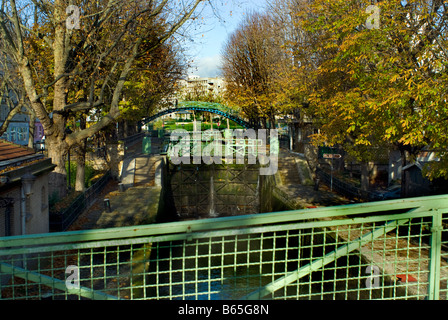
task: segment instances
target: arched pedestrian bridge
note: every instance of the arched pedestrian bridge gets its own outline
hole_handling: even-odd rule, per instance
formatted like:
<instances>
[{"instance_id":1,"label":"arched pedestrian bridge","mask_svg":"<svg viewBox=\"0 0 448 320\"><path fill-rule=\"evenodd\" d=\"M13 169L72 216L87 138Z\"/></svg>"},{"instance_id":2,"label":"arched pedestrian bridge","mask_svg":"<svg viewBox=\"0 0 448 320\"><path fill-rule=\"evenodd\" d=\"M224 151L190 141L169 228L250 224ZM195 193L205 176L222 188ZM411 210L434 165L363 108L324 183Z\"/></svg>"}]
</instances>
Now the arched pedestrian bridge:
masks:
<instances>
[{"instance_id":1,"label":"arched pedestrian bridge","mask_svg":"<svg viewBox=\"0 0 448 320\"><path fill-rule=\"evenodd\" d=\"M217 114L229 119L233 121L243 127L247 129L253 127L251 124L239 116L238 112L222 104L217 103L194 101L183 101L178 103L177 107L163 110L152 116L144 119L142 122L143 125L153 121L158 118L168 114L183 111L196 111L207 112Z\"/></svg>"}]
</instances>

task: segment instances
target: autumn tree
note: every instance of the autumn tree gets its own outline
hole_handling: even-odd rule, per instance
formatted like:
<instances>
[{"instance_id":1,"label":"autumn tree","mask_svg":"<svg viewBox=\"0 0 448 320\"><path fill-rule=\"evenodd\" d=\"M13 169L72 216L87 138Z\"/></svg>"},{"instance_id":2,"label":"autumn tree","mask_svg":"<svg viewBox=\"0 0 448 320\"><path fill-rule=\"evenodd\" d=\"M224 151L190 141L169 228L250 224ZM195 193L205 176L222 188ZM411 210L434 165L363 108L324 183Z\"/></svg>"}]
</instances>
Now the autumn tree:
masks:
<instances>
[{"instance_id":1,"label":"autumn tree","mask_svg":"<svg viewBox=\"0 0 448 320\"><path fill-rule=\"evenodd\" d=\"M183 56L179 54L180 50L176 47L174 43L166 42L138 61L131 75L131 80L126 83L123 95L123 101L120 103L121 113L120 119L127 121L136 122L144 118L153 115L156 109L169 107L174 102L169 98L176 94L178 81L185 76L187 68ZM152 41L157 41L158 38L155 33L152 37ZM148 38L145 46L152 46L151 42Z\"/></svg>"},{"instance_id":2,"label":"autumn tree","mask_svg":"<svg viewBox=\"0 0 448 320\"><path fill-rule=\"evenodd\" d=\"M321 57L315 54L311 54L308 48L313 46L315 41L319 34L317 30L310 31L302 27L301 22L311 18L313 14L309 7L313 0L269 0L267 9L272 17L272 23L275 30L278 41L278 45L282 50L285 57L282 61L282 72L278 74L276 81L276 85L278 89L275 96L276 104L276 109L289 127L289 131L291 142L291 147L298 151L303 152L307 155L310 166L315 167L317 158L317 150L309 145L305 144L300 147L299 142L300 137L305 137L312 132L313 127L308 120L310 117L309 102L307 96L307 88L311 80L309 76L317 67L318 62Z\"/></svg>"},{"instance_id":3,"label":"autumn tree","mask_svg":"<svg viewBox=\"0 0 448 320\"><path fill-rule=\"evenodd\" d=\"M41 122L45 131L49 155L57 166L51 180L62 192L66 182L65 156L70 148L115 122L121 113L120 106L123 90L133 71L137 61L157 48L169 39L192 18L195 12L210 2L203 0L195 0L176 2L164 0L152 1L135 0L131 1L104 0L94 1L79 1L57 0L52 1L26 0L18 2L14 0L2 0L0 11L0 36L8 54L16 65L32 108ZM76 112L87 112L96 108L101 108L101 116L98 122L87 128L67 133L66 128L68 119ZM152 27L157 23L163 26L157 39L149 46L144 43L153 33ZM81 92L79 85L82 81Z\"/></svg>"},{"instance_id":4,"label":"autumn tree","mask_svg":"<svg viewBox=\"0 0 448 320\"><path fill-rule=\"evenodd\" d=\"M315 137L316 143L340 144L360 161L369 161L384 149L393 146L402 152L403 166L414 158L424 146L437 152L443 161L433 164L429 171L429 177L448 176L446 151L448 146L446 124L448 109L446 96L447 26L448 14L445 1L431 1L415 0L406 2L395 0L378 2L380 23L378 28L371 26L372 11L368 10L371 1L332 1L314 0L309 7L311 13L304 19L297 19L298 27L315 34L304 48L314 60L304 60L308 70L299 74L298 82L307 84L296 87L297 92L309 102L315 118L321 126L322 134Z\"/></svg>"},{"instance_id":5,"label":"autumn tree","mask_svg":"<svg viewBox=\"0 0 448 320\"><path fill-rule=\"evenodd\" d=\"M267 127L267 120L273 126L275 122L276 109L275 104L275 96L278 89L276 81L285 68L283 62L285 55L278 40L276 30L269 15L256 13L250 13L233 34L232 33L224 46L222 52L223 59L222 72L226 82L226 99L232 105L237 106L253 125Z\"/></svg>"}]
</instances>

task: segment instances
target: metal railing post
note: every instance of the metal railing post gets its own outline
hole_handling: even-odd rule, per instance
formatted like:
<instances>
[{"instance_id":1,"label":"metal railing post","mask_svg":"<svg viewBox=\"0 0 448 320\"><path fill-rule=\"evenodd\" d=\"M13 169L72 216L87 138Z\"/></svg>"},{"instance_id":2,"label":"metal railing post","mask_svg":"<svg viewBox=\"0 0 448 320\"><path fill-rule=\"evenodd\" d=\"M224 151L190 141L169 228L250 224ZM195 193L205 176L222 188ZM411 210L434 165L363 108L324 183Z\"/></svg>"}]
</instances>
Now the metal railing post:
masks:
<instances>
[{"instance_id":1,"label":"metal railing post","mask_svg":"<svg viewBox=\"0 0 448 320\"><path fill-rule=\"evenodd\" d=\"M443 226L442 223L442 214L438 209L434 209L435 212L432 218L431 239L429 274L428 299L431 300L439 300L440 280L441 253L442 235Z\"/></svg>"}]
</instances>

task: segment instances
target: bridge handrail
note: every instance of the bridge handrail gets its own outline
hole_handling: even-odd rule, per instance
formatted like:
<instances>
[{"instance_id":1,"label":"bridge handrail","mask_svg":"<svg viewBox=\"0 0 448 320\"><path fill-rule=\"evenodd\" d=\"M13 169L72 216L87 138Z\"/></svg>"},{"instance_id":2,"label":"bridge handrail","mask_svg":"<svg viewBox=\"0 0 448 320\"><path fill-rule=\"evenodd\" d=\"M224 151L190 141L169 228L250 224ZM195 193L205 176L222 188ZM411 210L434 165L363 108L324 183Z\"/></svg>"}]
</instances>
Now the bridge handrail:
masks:
<instances>
[{"instance_id":1,"label":"bridge handrail","mask_svg":"<svg viewBox=\"0 0 448 320\"><path fill-rule=\"evenodd\" d=\"M219 103L211 102L191 101L182 101L178 103L178 107L190 107L197 106L205 108L209 108L209 107L220 110L224 111L231 114L236 114L240 113L238 111L227 106Z\"/></svg>"},{"instance_id":2,"label":"bridge handrail","mask_svg":"<svg viewBox=\"0 0 448 320\"><path fill-rule=\"evenodd\" d=\"M0 248L9 248L0 250L0 256L10 254L14 247L18 251L32 252L32 248L22 248L26 246L53 245L89 241L113 241L133 238L162 236L172 235L175 239L179 239L179 235L185 235L194 232L208 232L221 229L249 227L254 227L272 224L276 225L303 222L310 220L341 217L345 216L349 217L368 213L372 214L377 213L384 220L384 212L391 212L397 210L410 210L405 214L395 214L390 216L390 220L406 218L417 212L428 211L428 217L433 211L442 210L448 213L448 195L402 199L354 204L330 207L321 207L317 208L268 213L216 218L191 221L186 221L127 227L64 232L13 236L0 238Z\"/></svg>"}]
</instances>

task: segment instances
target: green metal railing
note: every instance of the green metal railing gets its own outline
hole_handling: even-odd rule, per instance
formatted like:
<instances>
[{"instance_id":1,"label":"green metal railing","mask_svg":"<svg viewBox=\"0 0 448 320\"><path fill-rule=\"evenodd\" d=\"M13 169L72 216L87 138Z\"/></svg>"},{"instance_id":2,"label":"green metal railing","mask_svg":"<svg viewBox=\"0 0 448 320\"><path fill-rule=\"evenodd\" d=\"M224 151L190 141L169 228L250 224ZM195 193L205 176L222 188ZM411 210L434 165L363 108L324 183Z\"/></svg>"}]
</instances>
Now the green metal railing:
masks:
<instances>
[{"instance_id":1,"label":"green metal railing","mask_svg":"<svg viewBox=\"0 0 448 320\"><path fill-rule=\"evenodd\" d=\"M408 199L232 217L109 229L7 237L0 238L0 290L2 299L244 299L447 299L448 262L447 228L448 196L439 196Z\"/></svg>"},{"instance_id":2,"label":"green metal railing","mask_svg":"<svg viewBox=\"0 0 448 320\"><path fill-rule=\"evenodd\" d=\"M213 138L212 134L208 133L211 135L210 142L204 142L203 138L195 139L196 138L190 139L187 143L183 142L178 142L176 145L174 142L170 141L168 145L167 153L169 160L173 157L180 158L187 155L190 156L201 156L203 148L215 143L210 153L210 156L217 156L213 153L217 148L220 156L241 159L252 157L256 158L259 153L266 155L266 145L263 144L263 140L259 139L236 139L232 138L226 139L217 139L217 143Z\"/></svg>"},{"instance_id":3,"label":"green metal railing","mask_svg":"<svg viewBox=\"0 0 448 320\"><path fill-rule=\"evenodd\" d=\"M50 212L50 219L49 223L50 227L50 231L64 231L68 229L72 223L74 223L81 213L91 206L107 184L110 180L112 176L110 169L97 181L85 191L81 194L71 203L69 207L60 212Z\"/></svg>"}]
</instances>

